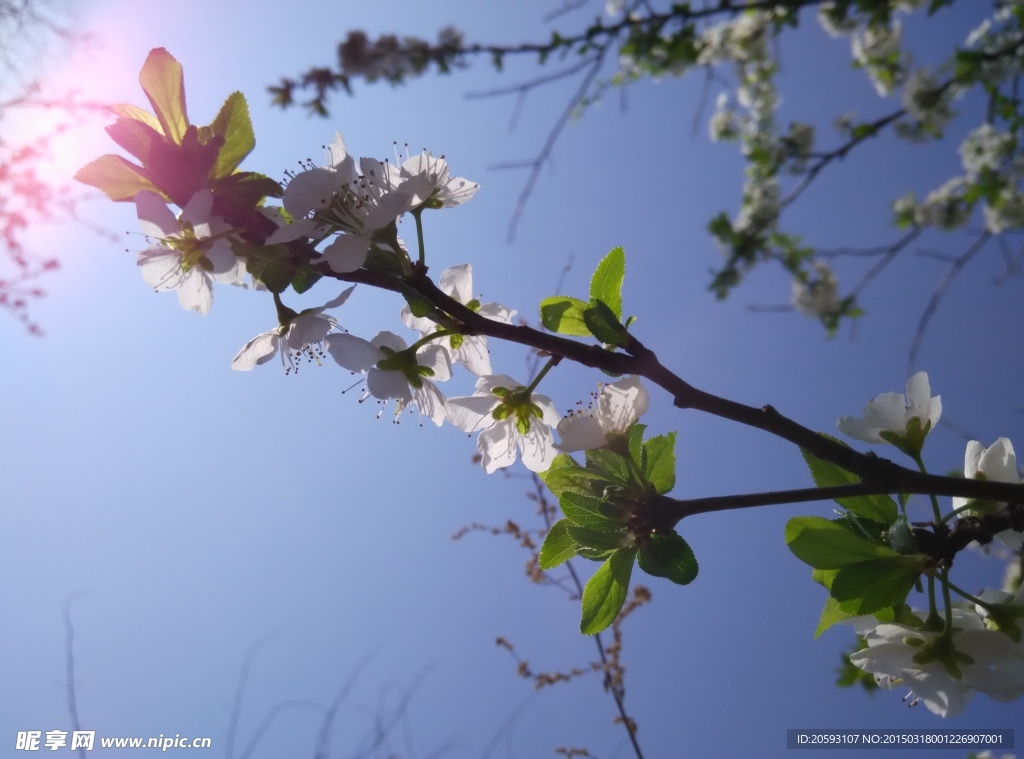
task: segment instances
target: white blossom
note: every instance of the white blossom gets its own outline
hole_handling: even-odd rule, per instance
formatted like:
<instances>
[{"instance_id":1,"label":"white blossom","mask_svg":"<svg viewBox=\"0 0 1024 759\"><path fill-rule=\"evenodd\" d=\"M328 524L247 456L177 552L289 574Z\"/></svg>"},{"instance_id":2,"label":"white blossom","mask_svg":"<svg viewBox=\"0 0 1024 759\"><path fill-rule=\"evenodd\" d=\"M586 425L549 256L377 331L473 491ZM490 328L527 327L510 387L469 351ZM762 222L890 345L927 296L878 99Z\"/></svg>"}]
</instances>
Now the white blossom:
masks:
<instances>
[{"instance_id":1,"label":"white blossom","mask_svg":"<svg viewBox=\"0 0 1024 759\"><path fill-rule=\"evenodd\" d=\"M602 386L599 392L596 406L572 411L558 423L557 430L561 439L557 447L565 453L606 447L623 438L629 429L649 407L649 395L638 377L632 376Z\"/></svg>"},{"instance_id":2,"label":"white blossom","mask_svg":"<svg viewBox=\"0 0 1024 759\"><path fill-rule=\"evenodd\" d=\"M997 441L987 448L978 441L969 441L965 452L964 477L968 479L979 479L996 482L1018 484L1022 482L1017 466L1014 448L1010 440L1001 436ZM1011 548L1020 548L1024 534L1009 529L996 534L996 538ZM953 497L953 509L959 509L969 505L969 500L962 497ZM1000 502L999 507L1006 505Z\"/></svg>"},{"instance_id":3,"label":"white blossom","mask_svg":"<svg viewBox=\"0 0 1024 759\"><path fill-rule=\"evenodd\" d=\"M480 432L477 443L483 467L488 474L515 463L517 447L526 468L536 472L543 472L549 468L557 452L554 444L552 429L560 420L551 399L543 395L527 392L527 388L508 376L499 374L480 377L477 381L474 395L448 399L448 421L466 433Z\"/></svg>"},{"instance_id":4,"label":"white blossom","mask_svg":"<svg viewBox=\"0 0 1024 759\"><path fill-rule=\"evenodd\" d=\"M969 133L959 147L962 164L969 178L973 179L986 170L994 171L998 169L1012 153L1015 140L1011 135L997 130L989 124L983 124Z\"/></svg>"},{"instance_id":5,"label":"white blossom","mask_svg":"<svg viewBox=\"0 0 1024 759\"><path fill-rule=\"evenodd\" d=\"M141 191L135 197L136 210L144 233L159 242L140 253L137 260L144 280L158 291L176 290L181 307L206 315L213 303L213 281L240 285L244 280L244 266L234 255L226 238L229 228L221 218L212 216L213 196L209 190L201 190L192 196L178 220L156 193Z\"/></svg>"},{"instance_id":6,"label":"white blossom","mask_svg":"<svg viewBox=\"0 0 1024 759\"><path fill-rule=\"evenodd\" d=\"M817 276L813 279L794 278L792 285L793 291L791 298L791 302L795 308L808 317L819 319L824 316L836 314L840 307L840 300L837 289L837 281L833 271L825 261L815 261L814 266Z\"/></svg>"},{"instance_id":7,"label":"white blossom","mask_svg":"<svg viewBox=\"0 0 1024 759\"><path fill-rule=\"evenodd\" d=\"M401 165L398 177L399 184L397 188L411 196L410 203L413 208L426 203L433 208L447 208L460 205L473 197L479 188L479 184L460 177L451 177L445 156L435 157L425 151L408 159Z\"/></svg>"},{"instance_id":8,"label":"white blossom","mask_svg":"<svg viewBox=\"0 0 1024 759\"><path fill-rule=\"evenodd\" d=\"M472 277L472 267L469 263L446 269L439 278L438 287L446 294L485 318L508 325L517 312L494 302L482 304L473 296ZM480 376L492 373L491 365L486 336L457 334L439 338L438 344L449 350L451 360L461 364L474 374ZM436 323L425 317L415 317L408 305L402 307L401 318L407 326L420 332L421 337L426 337L440 329Z\"/></svg>"},{"instance_id":9,"label":"white blossom","mask_svg":"<svg viewBox=\"0 0 1024 759\"><path fill-rule=\"evenodd\" d=\"M899 624L881 624L866 636L868 647L851 655L850 660L855 666L874 674L881 687L890 688L901 684L910 689L914 702L922 702L932 712L944 717L954 716L961 712L973 691L982 692L999 701L1008 702L1024 694L1024 669L1017 666L1019 657L1013 642L1002 633L986 629L980 617L972 611L953 609L953 628L947 643L938 632L917 629Z\"/></svg>"},{"instance_id":10,"label":"white blossom","mask_svg":"<svg viewBox=\"0 0 1024 759\"><path fill-rule=\"evenodd\" d=\"M941 396L931 397L929 380L926 372L918 372L910 378L906 386L906 396L891 392L880 394L865 406L862 417L845 416L838 420L838 428L846 435L865 442L876 444L889 442L907 452L914 454L919 453L925 436L935 427L941 415Z\"/></svg>"},{"instance_id":11,"label":"white blossom","mask_svg":"<svg viewBox=\"0 0 1024 759\"><path fill-rule=\"evenodd\" d=\"M451 368L447 353L440 346L428 345L413 351L400 336L382 330L370 342L349 334L334 333L326 341L327 350L339 365L354 372L366 372L366 392L362 399L372 396L381 401L396 400L396 418L408 405L415 404L421 416L428 416L438 427L443 423L447 409L446 400L432 380L445 381L451 377Z\"/></svg>"},{"instance_id":12,"label":"white blossom","mask_svg":"<svg viewBox=\"0 0 1024 759\"><path fill-rule=\"evenodd\" d=\"M965 199L965 193L968 185L964 177L954 177L932 192L915 208L915 222L922 226L932 226L943 231L950 231L965 225L969 218L971 210Z\"/></svg>"},{"instance_id":13,"label":"white blossom","mask_svg":"<svg viewBox=\"0 0 1024 759\"><path fill-rule=\"evenodd\" d=\"M279 326L252 339L240 350L231 363L232 370L247 371L258 365L264 364L280 351L282 364L287 374L298 370L298 363L304 358L319 364L324 355L324 340L332 330L341 328L335 317L322 313L326 310L343 305L354 289L353 285L343 291L338 297L321 306L296 313L279 306L282 322Z\"/></svg>"},{"instance_id":14,"label":"white blossom","mask_svg":"<svg viewBox=\"0 0 1024 759\"><path fill-rule=\"evenodd\" d=\"M951 86L940 87L931 73L922 67L911 73L903 88L903 106L926 134L922 136L936 136L955 114L950 106L951 98L958 92ZM912 137L912 132L906 134Z\"/></svg>"}]
</instances>

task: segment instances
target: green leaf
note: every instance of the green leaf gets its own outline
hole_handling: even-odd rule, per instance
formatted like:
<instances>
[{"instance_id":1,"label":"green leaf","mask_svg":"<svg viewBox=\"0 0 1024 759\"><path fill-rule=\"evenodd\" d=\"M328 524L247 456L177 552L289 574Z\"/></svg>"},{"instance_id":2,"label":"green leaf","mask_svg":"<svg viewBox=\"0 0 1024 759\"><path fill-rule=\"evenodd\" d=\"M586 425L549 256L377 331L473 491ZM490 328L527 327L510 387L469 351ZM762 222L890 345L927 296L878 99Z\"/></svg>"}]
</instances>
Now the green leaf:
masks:
<instances>
[{"instance_id":1,"label":"green leaf","mask_svg":"<svg viewBox=\"0 0 1024 759\"><path fill-rule=\"evenodd\" d=\"M831 596L841 603L844 611L853 615L869 614L905 601L916 580L920 573L917 568L908 565L899 557L897 560L885 559L863 562L841 568L833 580L830 590Z\"/></svg>"},{"instance_id":2,"label":"green leaf","mask_svg":"<svg viewBox=\"0 0 1024 759\"><path fill-rule=\"evenodd\" d=\"M307 291L321 279L322 275L314 270L309 264L304 263L299 265L294 274L291 281L291 286L295 292L300 294Z\"/></svg>"},{"instance_id":3,"label":"green leaf","mask_svg":"<svg viewBox=\"0 0 1024 759\"><path fill-rule=\"evenodd\" d=\"M561 498L565 492L576 492L588 495L599 494L608 485L613 484L597 472L586 469L578 464L572 457L566 454L557 454L550 468L546 472L539 474L542 480L557 498Z\"/></svg>"},{"instance_id":4,"label":"green leaf","mask_svg":"<svg viewBox=\"0 0 1024 759\"><path fill-rule=\"evenodd\" d=\"M593 530L571 524L567 524L566 530L576 545L581 548L599 551L604 551L620 549L628 534L622 529L614 531L603 531Z\"/></svg>"},{"instance_id":5,"label":"green leaf","mask_svg":"<svg viewBox=\"0 0 1024 759\"><path fill-rule=\"evenodd\" d=\"M624 485L630 481L630 468L626 458L606 448L587 450L585 456L587 463L587 468L593 470L606 479L616 484Z\"/></svg>"},{"instance_id":6,"label":"green leaf","mask_svg":"<svg viewBox=\"0 0 1024 759\"><path fill-rule=\"evenodd\" d=\"M583 310L583 321L590 333L604 344L622 347L627 344L629 337L628 333L608 306L603 301L592 299L590 305Z\"/></svg>"},{"instance_id":7,"label":"green leaf","mask_svg":"<svg viewBox=\"0 0 1024 759\"><path fill-rule=\"evenodd\" d=\"M180 63L163 48L156 48L150 52L140 72L139 81L148 98L161 125L163 133L176 144L181 144L184 135L189 123L186 111L183 71Z\"/></svg>"},{"instance_id":8,"label":"green leaf","mask_svg":"<svg viewBox=\"0 0 1024 759\"><path fill-rule=\"evenodd\" d=\"M604 561L617 549L593 549L582 546L577 546L577 554L579 557L594 561Z\"/></svg>"},{"instance_id":9,"label":"green leaf","mask_svg":"<svg viewBox=\"0 0 1024 759\"><path fill-rule=\"evenodd\" d=\"M826 600L820 616L818 625L814 633L814 637L817 638L825 631L835 624L856 615L847 613L836 599L829 595Z\"/></svg>"},{"instance_id":10,"label":"green leaf","mask_svg":"<svg viewBox=\"0 0 1024 759\"><path fill-rule=\"evenodd\" d=\"M410 308L411 313L418 318L426 317L428 313L434 310L434 306L432 302L412 287L406 284L400 284L402 294Z\"/></svg>"},{"instance_id":11,"label":"green leaf","mask_svg":"<svg viewBox=\"0 0 1024 759\"><path fill-rule=\"evenodd\" d=\"M228 97L211 126L213 133L224 138L224 143L220 148L213 173L214 177L228 176L239 166L242 161L255 147L255 137L246 101L242 93L236 91Z\"/></svg>"},{"instance_id":12,"label":"green leaf","mask_svg":"<svg viewBox=\"0 0 1024 759\"><path fill-rule=\"evenodd\" d=\"M599 263L592 277L590 285L590 298L604 303L614 315L616 322L622 319L622 308L621 289L625 272L625 259L623 247L615 247Z\"/></svg>"},{"instance_id":13,"label":"green leaf","mask_svg":"<svg viewBox=\"0 0 1024 759\"><path fill-rule=\"evenodd\" d=\"M580 629L583 634L590 635L601 632L613 623L626 600L631 573L637 551L636 547L616 550L590 579L585 586L582 597L582 612Z\"/></svg>"},{"instance_id":14,"label":"green leaf","mask_svg":"<svg viewBox=\"0 0 1024 759\"><path fill-rule=\"evenodd\" d=\"M104 192L112 201L131 201L139 191L151 191L161 196L165 201L169 199L150 179L145 170L116 155L104 155L88 164L77 172L73 177L78 181L97 188Z\"/></svg>"},{"instance_id":15,"label":"green leaf","mask_svg":"<svg viewBox=\"0 0 1024 759\"><path fill-rule=\"evenodd\" d=\"M290 286L300 264L286 252L284 254L269 259L259 259L251 257L247 259L247 270L263 283L272 293L282 293ZM276 248L285 246L269 246Z\"/></svg>"},{"instance_id":16,"label":"green leaf","mask_svg":"<svg viewBox=\"0 0 1024 759\"><path fill-rule=\"evenodd\" d=\"M875 559L898 556L895 552L885 546L870 541L857 535L842 525L820 517L806 516L791 518L785 527L785 540L791 551L802 561L817 569L838 569L845 566Z\"/></svg>"},{"instance_id":17,"label":"green leaf","mask_svg":"<svg viewBox=\"0 0 1024 759\"><path fill-rule=\"evenodd\" d=\"M668 534L652 534L640 547L638 558L640 569L653 576L666 578L677 584L684 585L688 584L696 578L698 571L698 565L692 549L678 533L673 532Z\"/></svg>"},{"instance_id":18,"label":"green leaf","mask_svg":"<svg viewBox=\"0 0 1024 759\"><path fill-rule=\"evenodd\" d=\"M634 423L626 432L628 449L631 457L642 472L645 468L646 456L646 452L643 443L643 435L646 430L647 426L639 423Z\"/></svg>"},{"instance_id":19,"label":"green leaf","mask_svg":"<svg viewBox=\"0 0 1024 759\"><path fill-rule=\"evenodd\" d=\"M583 320L583 312L587 305L582 301L566 296L555 296L543 300L540 305L541 321L547 329L560 334L589 337L591 333Z\"/></svg>"},{"instance_id":20,"label":"green leaf","mask_svg":"<svg viewBox=\"0 0 1024 759\"><path fill-rule=\"evenodd\" d=\"M894 524L890 526L887 535L890 544L898 553L907 555L919 553L920 549L905 516L901 515Z\"/></svg>"},{"instance_id":21,"label":"green leaf","mask_svg":"<svg viewBox=\"0 0 1024 759\"><path fill-rule=\"evenodd\" d=\"M575 492L566 492L559 498L559 505L564 515L569 521L578 526L597 531L613 531L621 529L622 522L614 519L617 509L599 498Z\"/></svg>"},{"instance_id":22,"label":"green leaf","mask_svg":"<svg viewBox=\"0 0 1024 759\"><path fill-rule=\"evenodd\" d=\"M675 485L675 462L674 447L676 432L671 432L665 435L657 436L646 441L643 445L646 456L646 461L643 471L645 477L655 488L658 495L663 495L671 491Z\"/></svg>"},{"instance_id":23,"label":"green leaf","mask_svg":"<svg viewBox=\"0 0 1024 759\"><path fill-rule=\"evenodd\" d=\"M573 557L576 553L576 544L567 530L568 524L567 520L563 519L554 523L549 530L540 549L538 562L541 569L548 570L556 567Z\"/></svg>"},{"instance_id":24,"label":"green leaf","mask_svg":"<svg viewBox=\"0 0 1024 759\"><path fill-rule=\"evenodd\" d=\"M899 512L896 503L887 495L878 495L836 499L837 503L853 513L888 525L896 521ZM819 459L806 450L801 450L810 470L813 480L818 487L826 487L859 483L860 479L855 475L830 462ZM844 445L842 441L827 435L822 436Z\"/></svg>"}]
</instances>

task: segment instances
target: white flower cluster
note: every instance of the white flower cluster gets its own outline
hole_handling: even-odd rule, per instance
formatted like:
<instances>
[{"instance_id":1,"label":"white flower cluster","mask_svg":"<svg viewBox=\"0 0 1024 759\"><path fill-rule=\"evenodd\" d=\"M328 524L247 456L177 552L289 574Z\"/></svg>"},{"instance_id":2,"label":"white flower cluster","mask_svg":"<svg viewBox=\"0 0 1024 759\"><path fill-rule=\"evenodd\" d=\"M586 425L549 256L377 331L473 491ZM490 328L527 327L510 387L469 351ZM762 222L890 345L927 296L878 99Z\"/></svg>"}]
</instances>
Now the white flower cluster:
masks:
<instances>
[{"instance_id":1,"label":"white flower cluster","mask_svg":"<svg viewBox=\"0 0 1024 759\"><path fill-rule=\"evenodd\" d=\"M971 188L979 185L994 188L992 192L981 194L984 198L983 212L987 230L994 234L1024 226L1024 194L1021 190L1021 182L1024 178L1024 156L1020 152L1015 137L988 124L984 124L969 132L959 147L964 174L950 179L928 195L922 203L916 203L912 195L903 196L892 205L898 223L931 226L943 231L950 231L964 226L969 220L975 203L981 201L967 201Z\"/></svg>"},{"instance_id":2,"label":"white flower cluster","mask_svg":"<svg viewBox=\"0 0 1024 759\"><path fill-rule=\"evenodd\" d=\"M996 482L1018 484L1022 482L1013 447L1009 439L1001 437L992 445L986 448L980 441L970 441L965 452L964 476L969 479L979 479ZM959 497L953 497L953 506L955 510L965 509L981 515L994 508L1000 508L1005 505L978 504ZM998 532L995 537L1008 547L1019 550L1024 542L1024 535L1011 529Z\"/></svg>"},{"instance_id":3,"label":"white flower cluster","mask_svg":"<svg viewBox=\"0 0 1024 759\"><path fill-rule=\"evenodd\" d=\"M863 617L852 620L858 632L866 638L867 647L852 654L849 660L856 666L874 675L876 683L885 690L904 686L910 691L906 700L911 704L922 703L932 712L946 718L961 713L975 691L1002 702L1012 701L1024 695L1024 643L986 625L988 610L981 605L974 608L954 608L951 612L952 627L945 633L899 624L877 624L873 617ZM993 590L985 590L978 599L984 602L1005 604L1011 607L1024 607L1024 587L1012 595ZM924 618L924 612L916 612L917 616Z\"/></svg>"},{"instance_id":4,"label":"white flower cluster","mask_svg":"<svg viewBox=\"0 0 1024 759\"><path fill-rule=\"evenodd\" d=\"M743 191L743 203L731 226L743 236L758 237L774 228L780 211L780 190L776 176L778 169L790 155L809 152L812 133L797 129L788 151L775 129L775 114L780 100L772 78L777 68L770 49L773 16L770 12L748 11L737 18L705 29L698 39L698 63L705 65L732 63L738 83L735 107L726 93L719 96L716 109L709 126L712 140L740 140L744 155L758 158L749 163Z\"/></svg>"},{"instance_id":5,"label":"white flower cluster","mask_svg":"<svg viewBox=\"0 0 1024 759\"><path fill-rule=\"evenodd\" d=\"M986 589L969 605L949 607L947 620L937 623L933 614L913 610L909 616L920 624L880 623L872 615L847 619L866 640L867 647L850 655L852 664L874 675L876 683L883 688L907 687L909 704L922 703L932 712L945 717L959 714L974 691L1008 703L1024 694L1024 588L1012 578L1011 591ZM862 417L842 417L837 425L846 435L868 443L891 443L918 460L925 436L935 427L942 413L941 397L932 397L928 375L920 371L907 382L906 395L885 392L868 403ZM1018 484L1021 480L1010 440L1002 438L988 448L974 440L967 445L964 475L968 478ZM954 512L987 513L1005 506L953 498ZM1007 529L995 536L1008 546L1020 549L1022 533Z\"/></svg>"},{"instance_id":6,"label":"white flower cluster","mask_svg":"<svg viewBox=\"0 0 1024 759\"><path fill-rule=\"evenodd\" d=\"M232 361L232 369L247 371L279 354L286 373L297 371L302 360L320 362L328 356L345 369L365 375L365 399L372 397L382 404L395 400L395 416L410 406L439 426L447 421L467 433L479 432L478 449L487 473L513 464L519 454L528 468L539 473L549 467L559 448L568 451L605 447L622 435L648 407L648 394L636 377L627 378L603 387L595 407L560 419L551 400L520 383L506 375L493 373L485 336L463 333L404 307L399 316L420 338L411 346L399 335L383 330L369 341L347 333L327 311L347 302L354 285L323 305L298 312L286 307L275 292L278 325L247 342ZM263 215L277 226L265 242L272 246L307 239L313 247L330 240L314 264L324 264L339 275L363 269L371 252L383 251L407 268L412 267L404 244L397 235L395 224L403 214L458 206L473 196L479 185L451 176L445 159L423 154L410 157L399 166L367 158L352 159L339 133L330 148L326 167L310 165L291 177L283 196L283 209L262 209ZM157 242L138 256L144 279L158 290L176 290L183 307L206 314L213 301L213 281L245 286L245 262L232 251L231 240L235 230L213 213L213 194L204 190L193 196L178 219L155 193L140 192L135 200L143 231ZM496 303L480 303L473 294L472 267L468 264L447 268L439 278L439 290L480 317L509 325L516 312ZM452 363L461 364L478 377L474 396L446 398L435 384L452 378ZM553 442L556 427L563 443Z\"/></svg>"},{"instance_id":7,"label":"white flower cluster","mask_svg":"<svg viewBox=\"0 0 1024 759\"><path fill-rule=\"evenodd\" d=\"M856 66L865 71L879 96L885 97L892 94L906 79L910 58L909 53L901 48L902 26L899 19L891 18L886 22L867 16L859 19L849 5L826 2L819 7L818 19L825 31L833 38L851 36L851 52ZM924 0L904 0L894 4L893 11L908 14L924 6Z\"/></svg>"},{"instance_id":8,"label":"white flower cluster","mask_svg":"<svg viewBox=\"0 0 1024 759\"><path fill-rule=\"evenodd\" d=\"M814 266L817 278L804 277L796 277L793 281L793 290L791 302L796 309L808 317L819 319L824 316L838 313L840 306L836 277L830 266L825 261L815 261Z\"/></svg>"}]
</instances>

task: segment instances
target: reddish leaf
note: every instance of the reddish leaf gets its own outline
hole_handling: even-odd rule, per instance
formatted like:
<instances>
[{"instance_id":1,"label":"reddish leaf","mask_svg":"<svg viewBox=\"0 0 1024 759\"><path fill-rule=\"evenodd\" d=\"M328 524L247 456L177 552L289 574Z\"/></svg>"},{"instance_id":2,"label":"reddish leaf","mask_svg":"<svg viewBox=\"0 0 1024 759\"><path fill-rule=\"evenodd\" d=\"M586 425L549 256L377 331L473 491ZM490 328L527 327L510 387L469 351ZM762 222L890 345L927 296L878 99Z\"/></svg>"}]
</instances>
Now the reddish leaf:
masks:
<instances>
[{"instance_id":1,"label":"reddish leaf","mask_svg":"<svg viewBox=\"0 0 1024 759\"><path fill-rule=\"evenodd\" d=\"M189 124L186 109L183 73L180 63L163 48L156 48L151 51L141 70L139 80L166 135L175 143L180 143Z\"/></svg>"},{"instance_id":2,"label":"reddish leaf","mask_svg":"<svg viewBox=\"0 0 1024 759\"><path fill-rule=\"evenodd\" d=\"M148 190L156 193L167 199L166 195L150 180L145 171L119 156L111 155L104 155L81 169L73 176L77 181L96 187L104 192L111 200L118 201L132 200L139 191Z\"/></svg>"}]
</instances>

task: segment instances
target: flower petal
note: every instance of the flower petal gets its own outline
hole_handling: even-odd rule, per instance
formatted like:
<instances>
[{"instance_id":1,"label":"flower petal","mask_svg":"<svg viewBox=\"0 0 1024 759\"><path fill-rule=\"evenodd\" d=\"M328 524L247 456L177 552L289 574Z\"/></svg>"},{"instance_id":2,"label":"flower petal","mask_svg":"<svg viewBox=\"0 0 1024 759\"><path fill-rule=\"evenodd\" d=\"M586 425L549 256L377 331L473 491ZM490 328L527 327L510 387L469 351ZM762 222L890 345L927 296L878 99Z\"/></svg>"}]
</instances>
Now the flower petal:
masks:
<instances>
[{"instance_id":1,"label":"flower petal","mask_svg":"<svg viewBox=\"0 0 1024 759\"><path fill-rule=\"evenodd\" d=\"M482 466L489 475L498 469L507 467L514 463L516 456L516 450L513 419L507 419L495 424L482 432L478 438L477 445L482 457Z\"/></svg>"},{"instance_id":2,"label":"flower petal","mask_svg":"<svg viewBox=\"0 0 1024 759\"><path fill-rule=\"evenodd\" d=\"M400 403L400 409L412 401L412 394L407 380L401 371L387 371L374 368L370 368L367 373L367 388L372 395L380 400L397 399Z\"/></svg>"},{"instance_id":3,"label":"flower petal","mask_svg":"<svg viewBox=\"0 0 1024 759\"><path fill-rule=\"evenodd\" d=\"M559 450L568 453L583 450L592 450L604 447L608 441L604 431L598 419L590 414L582 413L565 417L557 424L557 430L561 439L558 445Z\"/></svg>"},{"instance_id":4,"label":"flower petal","mask_svg":"<svg viewBox=\"0 0 1024 759\"><path fill-rule=\"evenodd\" d=\"M276 329L266 333L262 333L251 340L240 350L231 363L231 369L241 371L249 371L256 365L260 365L271 359L278 349L279 339Z\"/></svg>"},{"instance_id":5,"label":"flower petal","mask_svg":"<svg viewBox=\"0 0 1024 759\"><path fill-rule=\"evenodd\" d=\"M184 274L176 289L180 305L187 310L194 310L205 316L210 310L213 300L213 292L210 280L199 267L194 267Z\"/></svg>"},{"instance_id":6,"label":"flower petal","mask_svg":"<svg viewBox=\"0 0 1024 759\"><path fill-rule=\"evenodd\" d=\"M209 190L199 190L194 194L185 207L182 212L182 220L194 226L209 224L212 211L213 201L213 193ZM199 234L197 230L197 237L204 237L209 235L209 229L206 234Z\"/></svg>"},{"instance_id":7,"label":"flower petal","mask_svg":"<svg viewBox=\"0 0 1024 759\"><path fill-rule=\"evenodd\" d=\"M524 435L517 437L524 465L533 472L543 472L550 468L552 462L558 452L555 447L550 427L539 420L533 419L528 432Z\"/></svg>"},{"instance_id":8,"label":"flower petal","mask_svg":"<svg viewBox=\"0 0 1024 759\"><path fill-rule=\"evenodd\" d=\"M344 234L336 237L334 241L324 249L322 260L326 261L332 270L337 273L347 273L355 271L362 267L366 260L370 245L369 238L364 236Z\"/></svg>"},{"instance_id":9,"label":"flower petal","mask_svg":"<svg viewBox=\"0 0 1024 759\"><path fill-rule=\"evenodd\" d=\"M451 366L447 350L439 344L431 344L417 351L416 357L418 365L430 368L434 373L432 379L435 381L445 381L451 378Z\"/></svg>"},{"instance_id":10,"label":"flower petal","mask_svg":"<svg viewBox=\"0 0 1024 759\"><path fill-rule=\"evenodd\" d=\"M447 406L445 397L433 382L424 379L421 388L412 389L412 394L421 414L431 419L438 427L442 426L447 414Z\"/></svg>"},{"instance_id":11,"label":"flower petal","mask_svg":"<svg viewBox=\"0 0 1024 759\"><path fill-rule=\"evenodd\" d=\"M451 267L443 271L439 280L441 290L464 305L473 299L472 286L472 264L463 264Z\"/></svg>"},{"instance_id":12,"label":"flower petal","mask_svg":"<svg viewBox=\"0 0 1024 759\"><path fill-rule=\"evenodd\" d=\"M327 336L325 342L329 353L339 365L353 372L366 372L384 357L380 350L370 342L347 333L335 333Z\"/></svg>"},{"instance_id":13,"label":"flower petal","mask_svg":"<svg viewBox=\"0 0 1024 759\"><path fill-rule=\"evenodd\" d=\"M169 237L180 236L182 231L179 223L164 201L155 193L148 191L139 191L134 199L140 224L145 235L161 239Z\"/></svg>"},{"instance_id":14,"label":"flower petal","mask_svg":"<svg viewBox=\"0 0 1024 759\"><path fill-rule=\"evenodd\" d=\"M492 413L499 403L499 399L495 396L475 395L449 398L447 402L447 420L462 431L468 433L484 429L495 423Z\"/></svg>"}]
</instances>

